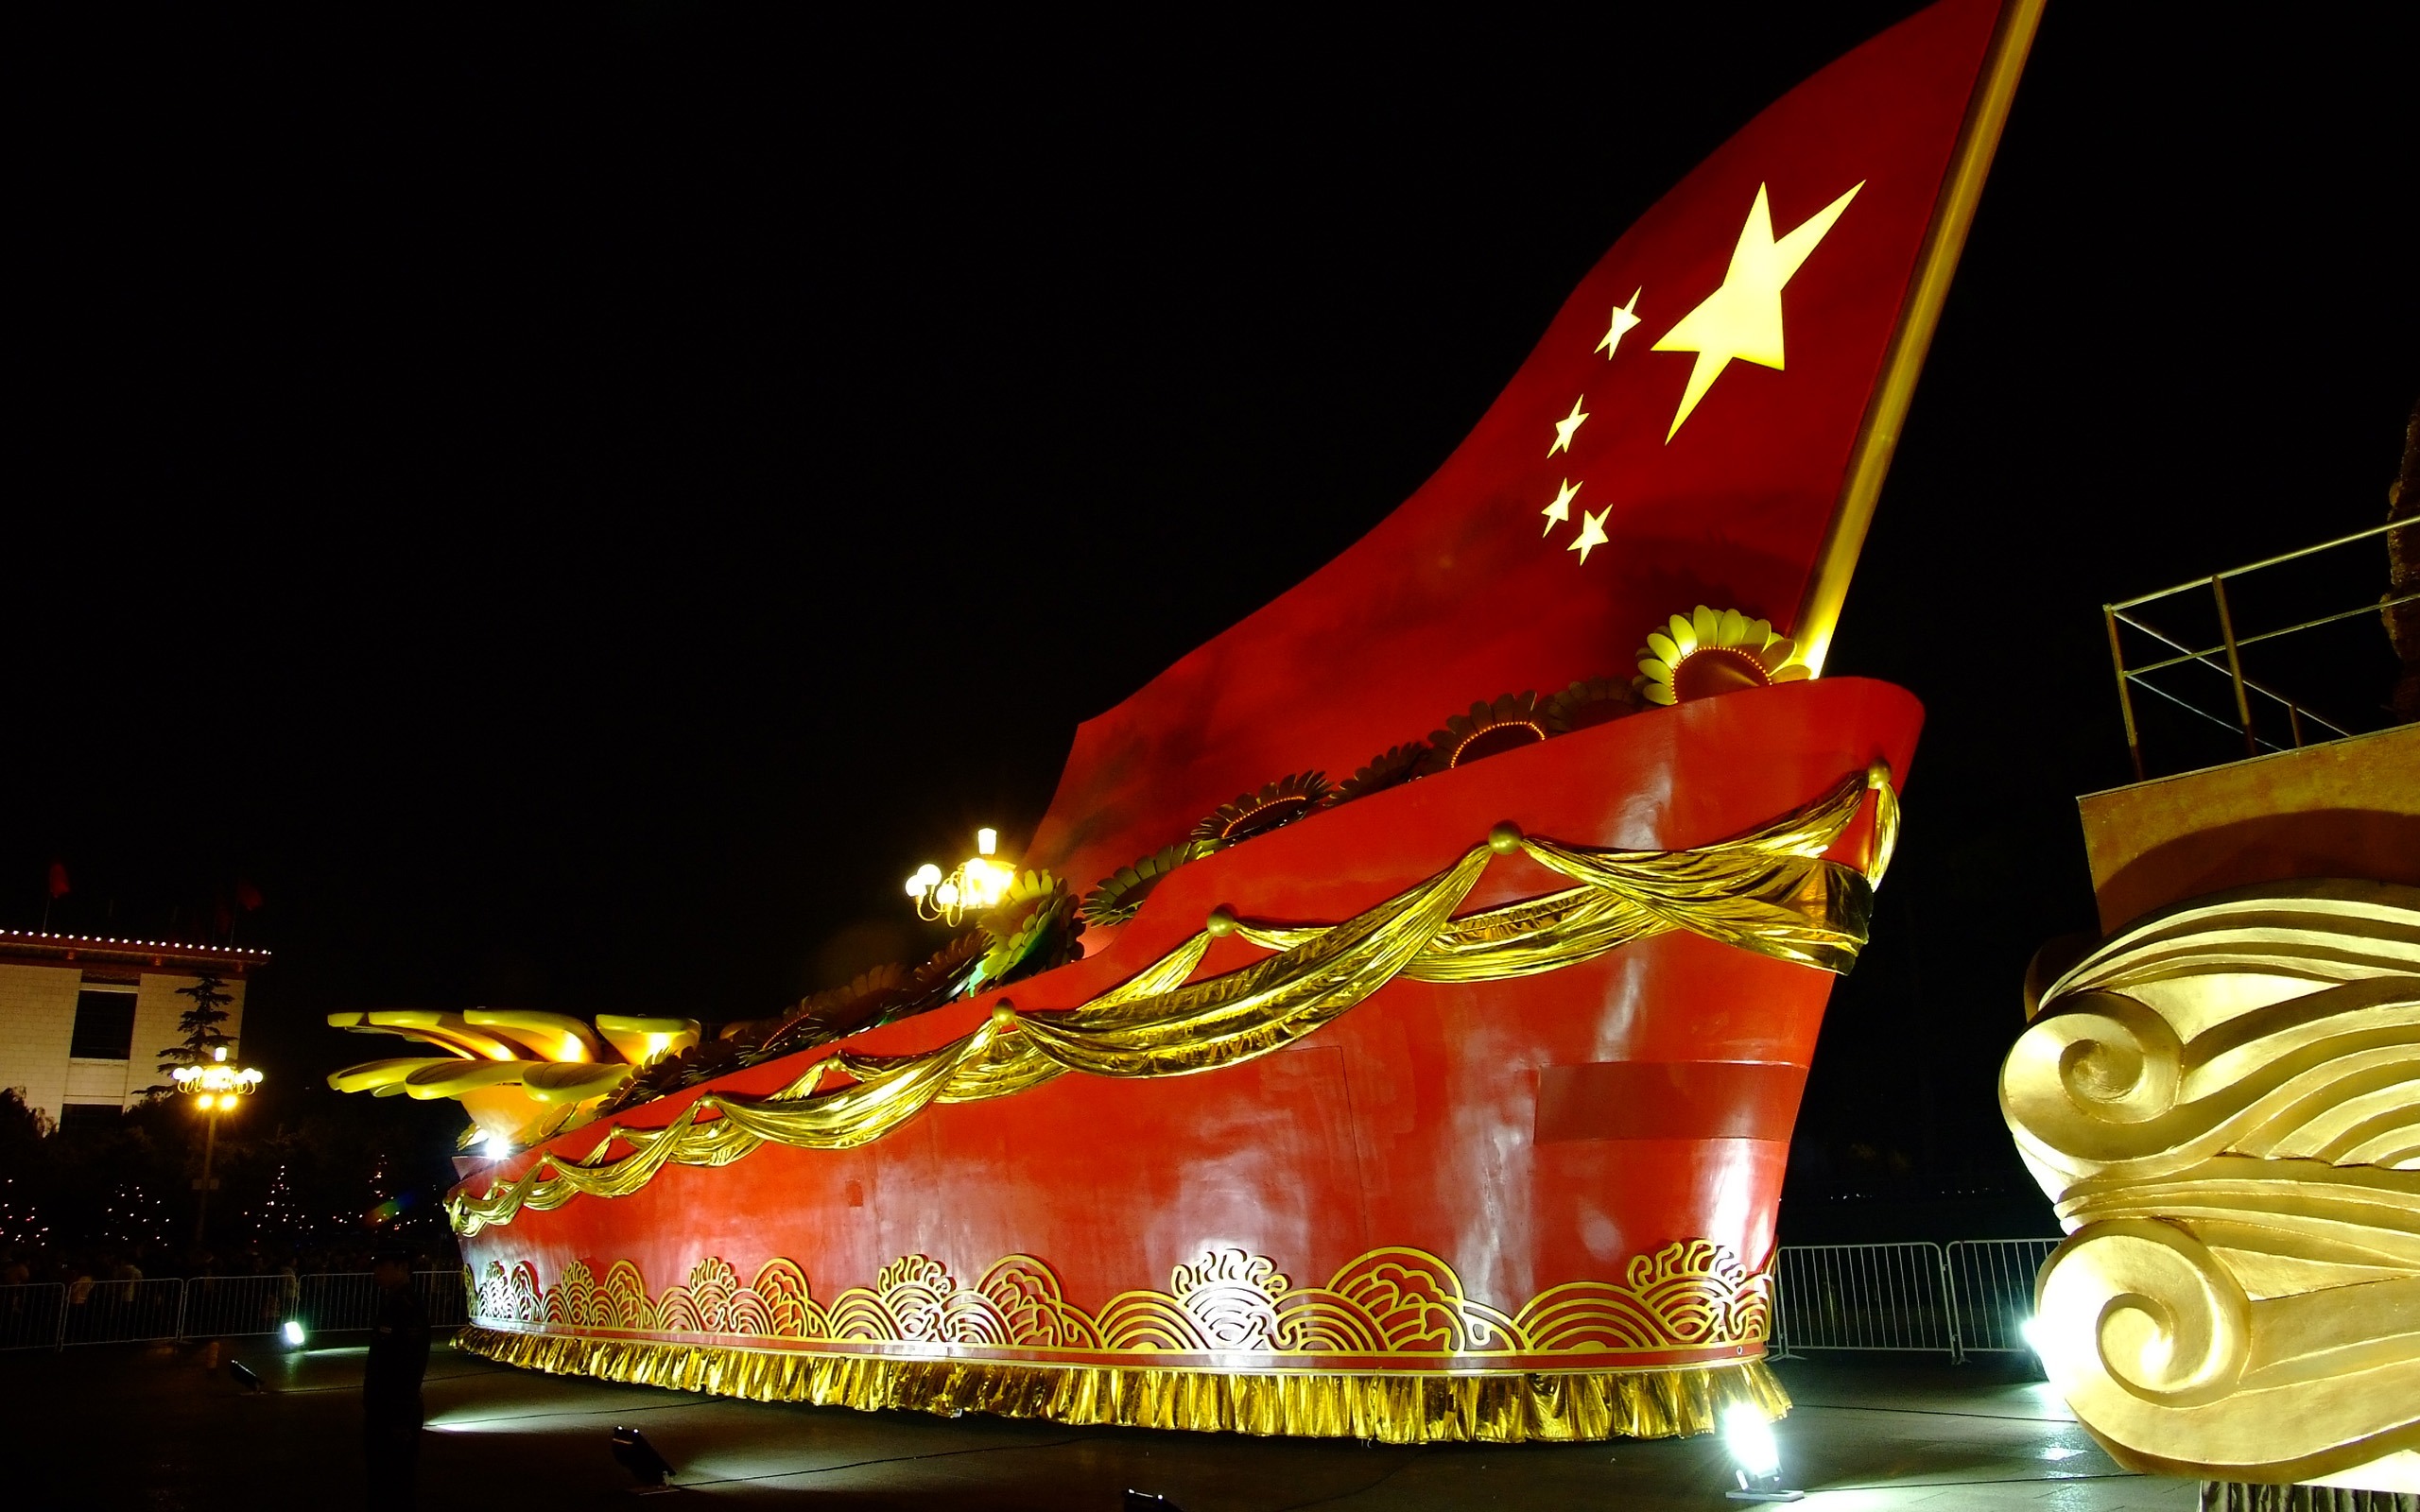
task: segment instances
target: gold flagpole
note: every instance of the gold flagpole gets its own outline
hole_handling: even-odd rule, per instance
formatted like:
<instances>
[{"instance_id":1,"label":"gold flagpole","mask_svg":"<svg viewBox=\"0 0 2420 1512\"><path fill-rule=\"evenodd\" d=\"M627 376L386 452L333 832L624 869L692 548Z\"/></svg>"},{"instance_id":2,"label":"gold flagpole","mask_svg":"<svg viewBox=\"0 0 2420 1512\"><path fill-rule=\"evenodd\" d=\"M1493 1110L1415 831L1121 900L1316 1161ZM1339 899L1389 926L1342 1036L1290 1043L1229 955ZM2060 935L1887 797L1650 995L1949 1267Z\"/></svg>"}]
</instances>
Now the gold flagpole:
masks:
<instances>
[{"instance_id":1,"label":"gold flagpole","mask_svg":"<svg viewBox=\"0 0 2420 1512\"><path fill-rule=\"evenodd\" d=\"M1922 246L1910 290L1852 452L1843 485L1790 631L1806 663L1820 675L1908 408L2043 10L2045 0L2006 0L1998 19Z\"/></svg>"}]
</instances>

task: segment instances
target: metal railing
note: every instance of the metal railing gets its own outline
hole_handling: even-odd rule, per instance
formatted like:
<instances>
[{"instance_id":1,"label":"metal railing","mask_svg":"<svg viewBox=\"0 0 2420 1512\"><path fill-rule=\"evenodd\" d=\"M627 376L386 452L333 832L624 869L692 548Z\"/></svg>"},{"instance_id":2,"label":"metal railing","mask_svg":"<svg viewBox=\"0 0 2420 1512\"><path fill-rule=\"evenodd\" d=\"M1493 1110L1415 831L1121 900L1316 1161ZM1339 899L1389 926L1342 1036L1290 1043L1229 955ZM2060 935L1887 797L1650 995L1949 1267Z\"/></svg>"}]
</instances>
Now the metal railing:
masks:
<instances>
[{"instance_id":1,"label":"metal railing","mask_svg":"<svg viewBox=\"0 0 2420 1512\"><path fill-rule=\"evenodd\" d=\"M281 1275L52 1283L0 1287L0 1349L61 1349L74 1345L188 1340L278 1332L287 1321L300 1322L310 1334L365 1330L374 1325L381 1298L371 1273ZM456 1269L414 1272L413 1284L432 1327L459 1327L467 1318L463 1273Z\"/></svg>"},{"instance_id":2,"label":"metal railing","mask_svg":"<svg viewBox=\"0 0 2420 1512\"><path fill-rule=\"evenodd\" d=\"M2022 1353L2029 1349L2020 1329L2032 1311L2035 1281L2041 1268L2061 1241L2055 1239L1957 1240L1945 1246L1945 1268L1949 1281L1961 1355L1983 1352Z\"/></svg>"},{"instance_id":3,"label":"metal railing","mask_svg":"<svg viewBox=\"0 0 2420 1512\"><path fill-rule=\"evenodd\" d=\"M2060 1239L1954 1241L1945 1246L1927 1242L1782 1246L1775 1253L1773 1318L1770 1345L1776 1358L1832 1351L1938 1353L1956 1361L1976 1353L2022 1353L2021 1323L2031 1314L2034 1278Z\"/></svg>"},{"instance_id":4,"label":"metal railing","mask_svg":"<svg viewBox=\"0 0 2420 1512\"><path fill-rule=\"evenodd\" d=\"M2255 633L2239 634L2227 587L2232 580L2420 524L2420 517L2393 522L2102 607L2135 779L2143 782L2147 773L2134 696L2137 688L2204 720L2239 731L2246 757L2305 746L2309 740L2342 738L2358 731L2320 714L2297 698L2245 675L2242 654L2246 648L2344 621L2384 613L2398 607L2420 602L2420 591L2389 595ZM2153 625L2140 612L2146 606L2205 591L2210 594L2219 628L2219 644L2198 647ZM2187 665L2223 675L2232 690L2232 719L2149 679L2154 674ZM2150 638L2172 654L2129 667L2120 629L2121 625ZM2256 696L2283 713L2290 747L2261 732L2253 699ZM2312 726L2328 733L2314 736Z\"/></svg>"},{"instance_id":5,"label":"metal railing","mask_svg":"<svg viewBox=\"0 0 2420 1512\"><path fill-rule=\"evenodd\" d=\"M1954 1315L1945 1288L1942 1250L1936 1244L1919 1243L1785 1246L1777 1250L1774 1268L1775 1303L1772 1340L1776 1353L1787 1354L1807 1349L1960 1353Z\"/></svg>"}]
</instances>

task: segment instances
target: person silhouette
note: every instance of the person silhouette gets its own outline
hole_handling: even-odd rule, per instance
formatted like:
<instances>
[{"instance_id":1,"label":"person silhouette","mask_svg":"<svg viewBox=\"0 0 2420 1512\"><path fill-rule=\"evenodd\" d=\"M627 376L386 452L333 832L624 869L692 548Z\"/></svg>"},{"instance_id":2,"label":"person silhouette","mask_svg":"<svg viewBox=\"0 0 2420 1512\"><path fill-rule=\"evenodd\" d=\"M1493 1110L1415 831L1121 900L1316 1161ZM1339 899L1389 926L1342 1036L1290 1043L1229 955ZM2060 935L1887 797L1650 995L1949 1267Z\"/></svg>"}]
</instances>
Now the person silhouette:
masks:
<instances>
[{"instance_id":1,"label":"person silhouette","mask_svg":"<svg viewBox=\"0 0 2420 1512\"><path fill-rule=\"evenodd\" d=\"M424 1414L421 1390L431 1341L427 1317L412 1285L410 1254L391 1246L377 1251L372 1269L380 1298L363 1380L364 1435L368 1506L372 1509L409 1508L414 1505L419 1441Z\"/></svg>"}]
</instances>

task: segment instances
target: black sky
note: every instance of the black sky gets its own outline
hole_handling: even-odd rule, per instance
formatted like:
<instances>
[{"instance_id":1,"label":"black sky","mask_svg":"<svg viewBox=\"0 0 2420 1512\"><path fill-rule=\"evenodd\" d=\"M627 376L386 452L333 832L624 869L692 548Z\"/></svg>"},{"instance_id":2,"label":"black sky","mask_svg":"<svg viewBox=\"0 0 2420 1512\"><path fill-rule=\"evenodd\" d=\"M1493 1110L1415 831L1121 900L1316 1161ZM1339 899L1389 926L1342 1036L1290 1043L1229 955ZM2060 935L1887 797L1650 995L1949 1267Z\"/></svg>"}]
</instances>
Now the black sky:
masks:
<instances>
[{"instance_id":1,"label":"black sky","mask_svg":"<svg viewBox=\"0 0 2420 1512\"><path fill-rule=\"evenodd\" d=\"M254 991L247 1048L296 1084L374 1047L313 1026L334 1007L478 1005L747 1017L801 992L905 915L897 879L988 821L1015 832L1040 815L1074 726L1351 542L1417 485L1476 421L1587 267L1642 209L1759 108L1910 7L1695 7L1586 21L1464 15L1329 36L1200 19L1144 38L1020 17L972 32L940 14L902 30L768 29L702 7L83 19L10 47L17 123L7 603L13 671L0 765L0 923L35 923L52 859L76 882L56 920L75 930L189 933L239 877L268 899L238 929L278 956ZM2420 371L2409 73L2420 37L2383 7L2235 13L2064 3L2046 21L1855 588L1831 668L1903 681L1931 709L1876 945L1836 1001L1806 1117L1819 1139L1878 1142L1945 1170L2006 1159L1990 1088L2031 948L2092 917L2071 799L2125 777L2098 604L2379 520Z\"/></svg>"}]
</instances>

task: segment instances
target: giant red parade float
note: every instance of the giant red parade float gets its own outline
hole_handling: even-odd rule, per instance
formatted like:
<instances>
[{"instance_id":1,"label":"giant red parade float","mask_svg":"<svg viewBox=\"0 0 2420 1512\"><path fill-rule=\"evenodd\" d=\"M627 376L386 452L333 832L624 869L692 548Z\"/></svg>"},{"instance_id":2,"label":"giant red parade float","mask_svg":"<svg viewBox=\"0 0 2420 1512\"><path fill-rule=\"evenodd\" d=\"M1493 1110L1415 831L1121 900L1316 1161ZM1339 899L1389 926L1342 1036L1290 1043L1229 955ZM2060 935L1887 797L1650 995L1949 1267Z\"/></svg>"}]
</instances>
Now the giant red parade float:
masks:
<instances>
[{"instance_id":1,"label":"giant red parade float","mask_svg":"<svg viewBox=\"0 0 2420 1512\"><path fill-rule=\"evenodd\" d=\"M490 1153L448 1199L475 1295L458 1347L517 1365L755 1398L1392 1441L1572 1439L1703 1430L1732 1401L1788 1406L1762 1363L1776 1211L1790 1133L1832 979L1856 961L1922 715L1900 688L1820 675L1853 565L2031 37L2033 5L1945 0L1839 60L1756 118L1644 215L1590 272L1478 426L1424 487L1344 554L1080 729L1051 805L1025 850L911 880L919 907L971 927L930 962L882 971L708 1038L691 1022L478 1010L337 1015L343 1027L414 1037L430 1052L338 1072L344 1089L464 1101Z\"/></svg>"}]
</instances>

